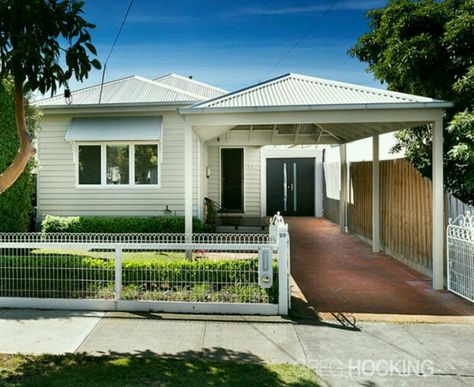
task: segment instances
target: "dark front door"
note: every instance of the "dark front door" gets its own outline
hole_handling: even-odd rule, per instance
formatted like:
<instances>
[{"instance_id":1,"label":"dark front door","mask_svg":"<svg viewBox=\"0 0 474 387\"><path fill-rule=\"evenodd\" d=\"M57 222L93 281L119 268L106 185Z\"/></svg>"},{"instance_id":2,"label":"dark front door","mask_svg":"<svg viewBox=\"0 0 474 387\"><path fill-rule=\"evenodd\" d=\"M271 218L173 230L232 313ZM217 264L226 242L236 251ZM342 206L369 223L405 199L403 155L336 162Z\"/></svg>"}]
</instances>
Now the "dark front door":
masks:
<instances>
[{"instance_id":1,"label":"dark front door","mask_svg":"<svg viewBox=\"0 0 474 387\"><path fill-rule=\"evenodd\" d=\"M315 162L315 158L286 158L284 159L267 159L266 173L267 187L267 215L272 217L278 210L282 215L299 216L314 216L315 210L315 172L314 168Z\"/></svg>"},{"instance_id":2,"label":"dark front door","mask_svg":"<svg viewBox=\"0 0 474 387\"><path fill-rule=\"evenodd\" d=\"M221 205L226 212L243 212L243 187L244 171L243 148L221 148Z\"/></svg>"}]
</instances>

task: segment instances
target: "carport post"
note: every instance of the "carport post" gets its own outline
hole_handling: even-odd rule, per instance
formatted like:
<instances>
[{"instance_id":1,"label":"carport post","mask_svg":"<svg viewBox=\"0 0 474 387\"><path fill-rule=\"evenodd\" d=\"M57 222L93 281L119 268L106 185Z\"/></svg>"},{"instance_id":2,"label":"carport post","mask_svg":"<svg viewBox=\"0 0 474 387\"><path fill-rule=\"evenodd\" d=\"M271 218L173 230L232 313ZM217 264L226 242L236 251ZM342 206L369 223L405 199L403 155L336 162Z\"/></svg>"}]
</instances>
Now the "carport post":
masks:
<instances>
[{"instance_id":1,"label":"carport post","mask_svg":"<svg viewBox=\"0 0 474 387\"><path fill-rule=\"evenodd\" d=\"M184 129L184 201L185 223L186 243L192 243L193 208L192 197L193 197L192 188L193 184L192 167L192 126L186 125ZM192 259L192 250L186 250L186 259Z\"/></svg>"},{"instance_id":2,"label":"carport post","mask_svg":"<svg viewBox=\"0 0 474 387\"><path fill-rule=\"evenodd\" d=\"M433 123L432 160L432 197L433 201L432 208L432 262L432 287L436 290L441 290L444 286L444 197L443 148L443 121L442 116Z\"/></svg>"},{"instance_id":3,"label":"carport post","mask_svg":"<svg viewBox=\"0 0 474 387\"><path fill-rule=\"evenodd\" d=\"M347 187L347 165L346 144L340 144L340 183L339 206L339 222L340 228L342 232L347 232L346 226L346 209Z\"/></svg>"},{"instance_id":4,"label":"carport post","mask_svg":"<svg viewBox=\"0 0 474 387\"><path fill-rule=\"evenodd\" d=\"M379 135L377 134L373 136L373 153L372 176L372 249L374 253L380 252L380 174L379 151Z\"/></svg>"}]
</instances>

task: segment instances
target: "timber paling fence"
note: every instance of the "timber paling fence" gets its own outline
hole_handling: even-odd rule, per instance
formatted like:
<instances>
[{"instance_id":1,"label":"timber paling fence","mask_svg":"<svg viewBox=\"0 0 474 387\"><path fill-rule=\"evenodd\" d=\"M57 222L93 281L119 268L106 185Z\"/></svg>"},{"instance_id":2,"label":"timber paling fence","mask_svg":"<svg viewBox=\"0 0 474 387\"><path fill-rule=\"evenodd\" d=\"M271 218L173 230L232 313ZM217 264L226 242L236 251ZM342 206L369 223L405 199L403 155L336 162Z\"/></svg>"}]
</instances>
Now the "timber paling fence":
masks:
<instances>
[{"instance_id":1,"label":"timber paling fence","mask_svg":"<svg viewBox=\"0 0 474 387\"><path fill-rule=\"evenodd\" d=\"M287 314L289 305L289 239L288 228L281 217L274 217L269 234L72 234L0 233L0 307L26 307L30 308L108 310L202 313Z\"/></svg>"},{"instance_id":2,"label":"timber paling fence","mask_svg":"<svg viewBox=\"0 0 474 387\"><path fill-rule=\"evenodd\" d=\"M432 268L432 192L431 181L423 177L406 159L380 160L380 219L381 245L385 251L403 261L416 269L429 275ZM350 185L350 191L347 212L348 227L350 231L370 241L372 236L372 162L352 162L349 167ZM324 216L334 222L339 223L339 197L325 190L324 201ZM474 208L464 204L451 195L447 193L445 220L447 226L449 218L454 218L468 209L474 214ZM339 178L338 169L340 164L333 163L325 168L325 186L331 187L337 184Z\"/></svg>"}]
</instances>

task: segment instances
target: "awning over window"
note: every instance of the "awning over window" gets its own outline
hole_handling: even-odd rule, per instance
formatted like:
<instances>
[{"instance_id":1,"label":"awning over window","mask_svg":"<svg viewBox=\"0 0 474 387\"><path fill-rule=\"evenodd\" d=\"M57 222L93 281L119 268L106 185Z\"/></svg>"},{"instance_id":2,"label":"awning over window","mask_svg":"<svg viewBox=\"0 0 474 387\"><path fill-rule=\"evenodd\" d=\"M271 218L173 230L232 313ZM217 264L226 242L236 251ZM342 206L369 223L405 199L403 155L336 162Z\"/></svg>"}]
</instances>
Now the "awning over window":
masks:
<instances>
[{"instance_id":1,"label":"awning over window","mask_svg":"<svg viewBox=\"0 0 474 387\"><path fill-rule=\"evenodd\" d=\"M162 116L154 116L150 117L102 117L94 118L90 117L84 118L73 118L71 125L66 134L65 139L67 141L156 141L161 138L162 120Z\"/></svg>"}]
</instances>

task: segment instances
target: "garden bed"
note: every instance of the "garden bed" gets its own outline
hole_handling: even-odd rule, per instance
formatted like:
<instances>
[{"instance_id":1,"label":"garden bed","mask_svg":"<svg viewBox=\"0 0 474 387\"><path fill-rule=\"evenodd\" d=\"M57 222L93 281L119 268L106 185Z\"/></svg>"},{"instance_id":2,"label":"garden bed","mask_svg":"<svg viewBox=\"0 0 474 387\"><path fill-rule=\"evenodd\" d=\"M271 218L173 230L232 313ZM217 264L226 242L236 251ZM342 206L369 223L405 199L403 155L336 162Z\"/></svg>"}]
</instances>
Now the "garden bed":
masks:
<instances>
[{"instance_id":1,"label":"garden bed","mask_svg":"<svg viewBox=\"0 0 474 387\"><path fill-rule=\"evenodd\" d=\"M278 293L277 278L277 263L274 261L274 285L268 289L262 289L258 284L258 260L255 255L226 253L225 258L219 258L215 252L209 259L204 251L195 255L194 260L185 260L183 252L146 251L148 252L122 252L122 290L121 299L126 300L254 303L277 303ZM115 295L115 251L100 252L92 251L38 249L24 252L20 255L14 250L0 257L0 296L9 297L59 298L90 299L113 299Z\"/></svg>"}]
</instances>

